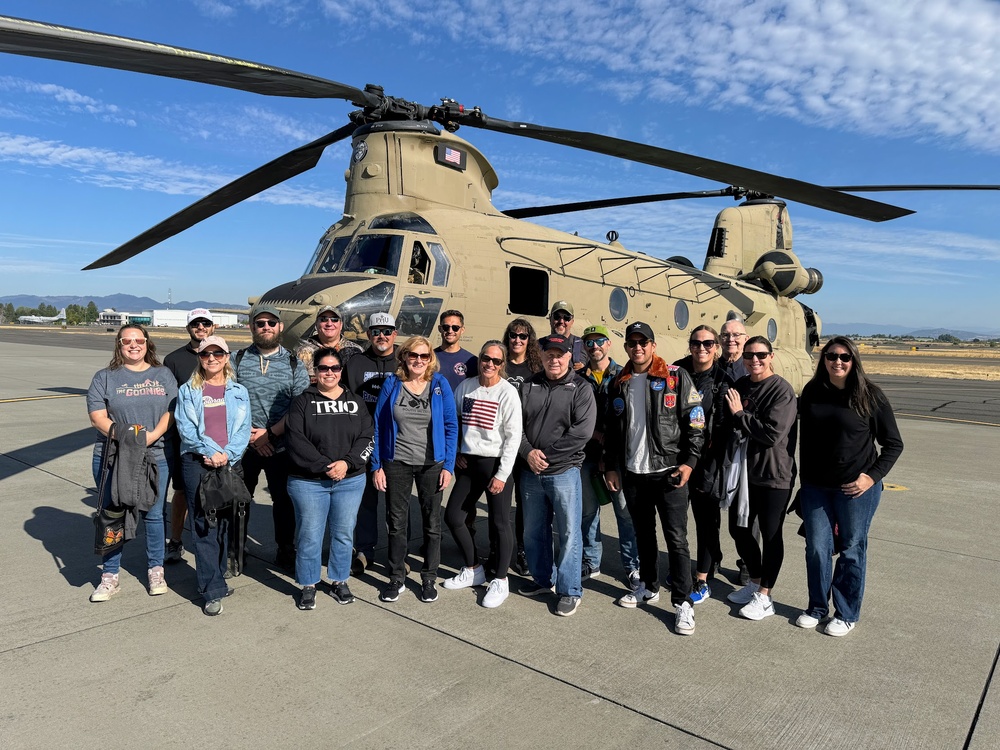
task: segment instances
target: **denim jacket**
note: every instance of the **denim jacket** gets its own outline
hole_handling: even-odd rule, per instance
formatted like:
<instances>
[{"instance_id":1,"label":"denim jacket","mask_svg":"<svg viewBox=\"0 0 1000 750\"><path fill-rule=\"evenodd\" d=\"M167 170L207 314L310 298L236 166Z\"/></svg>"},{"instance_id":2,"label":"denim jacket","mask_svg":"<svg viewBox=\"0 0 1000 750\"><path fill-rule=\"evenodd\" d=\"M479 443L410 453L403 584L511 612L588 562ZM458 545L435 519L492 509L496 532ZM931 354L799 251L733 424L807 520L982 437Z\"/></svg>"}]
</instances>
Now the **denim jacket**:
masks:
<instances>
[{"instance_id":1,"label":"denim jacket","mask_svg":"<svg viewBox=\"0 0 1000 750\"><path fill-rule=\"evenodd\" d=\"M430 390L432 446L435 462L443 462L445 470L453 473L457 450L458 424L455 399L450 386L442 375L435 373L429 386ZM369 469L373 472L381 468L384 462L393 460L397 427L393 415L393 407L403 383L394 375L389 375L383 383L374 414L375 427L374 448Z\"/></svg>"},{"instance_id":2,"label":"denim jacket","mask_svg":"<svg viewBox=\"0 0 1000 750\"><path fill-rule=\"evenodd\" d=\"M217 452L223 452L228 456L230 464L238 462L249 445L251 428L251 419L249 395L246 388L230 379L226 382L224 395L226 410L227 432L229 439L228 445L223 449L212 439L205 434L203 394L202 389L193 389L189 383L183 384L179 390L176 410L174 416L181 443L181 453L193 453L210 456Z\"/></svg>"}]
</instances>

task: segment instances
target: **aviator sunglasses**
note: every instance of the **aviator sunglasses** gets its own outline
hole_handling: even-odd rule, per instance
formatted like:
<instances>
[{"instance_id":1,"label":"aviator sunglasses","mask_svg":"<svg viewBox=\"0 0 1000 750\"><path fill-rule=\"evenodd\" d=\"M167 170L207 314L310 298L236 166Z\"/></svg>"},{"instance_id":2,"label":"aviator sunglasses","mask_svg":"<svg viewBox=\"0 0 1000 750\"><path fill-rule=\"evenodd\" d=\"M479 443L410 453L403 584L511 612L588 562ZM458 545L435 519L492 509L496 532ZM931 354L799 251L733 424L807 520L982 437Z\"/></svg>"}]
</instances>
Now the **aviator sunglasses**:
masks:
<instances>
[{"instance_id":1,"label":"aviator sunglasses","mask_svg":"<svg viewBox=\"0 0 1000 750\"><path fill-rule=\"evenodd\" d=\"M315 369L319 372L326 373L337 373L341 372L343 368L342 365L317 365Z\"/></svg>"},{"instance_id":2,"label":"aviator sunglasses","mask_svg":"<svg viewBox=\"0 0 1000 750\"><path fill-rule=\"evenodd\" d=\"M746 361L750 361L755 358L761 361L765 360L772 352L763 351L765 352L743 352L742 359Z\"/></svg>"},{"instance_id":3,"label":"aviator sunglasses","mask_svg":"<svg viewBox=\"0 0 1000 750\"><path fill-rule=\"evenodd\" d=\"M839 359L842 363L850 363L853 359L853 355L849 353L842 353L826 352L824 355L825 360L829 362L835 362Z\"/></svg>"}]
</instances>

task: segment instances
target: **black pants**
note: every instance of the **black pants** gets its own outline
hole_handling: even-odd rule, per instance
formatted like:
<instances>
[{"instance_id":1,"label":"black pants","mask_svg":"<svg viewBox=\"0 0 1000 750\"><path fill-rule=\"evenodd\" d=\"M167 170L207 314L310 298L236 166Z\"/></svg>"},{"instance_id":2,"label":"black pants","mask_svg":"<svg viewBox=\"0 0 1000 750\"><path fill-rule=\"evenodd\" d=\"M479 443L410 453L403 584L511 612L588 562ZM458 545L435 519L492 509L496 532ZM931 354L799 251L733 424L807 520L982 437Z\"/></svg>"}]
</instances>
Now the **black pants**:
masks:
<instances>
[{"instance_id":1,"label":"black pants","mask_svg":"<svg viewBox=\"0 0 1000 750\"><path fill-rule=\"evenodd\" d=\"M295 536L295 520L293 504L287 490L289 467L287 453L282 452L266 457L261 456L252 448L248 448L243 455L242 462L245 483L252 497L258 484L259 476L262 471L265 475L272 502L272 513L275 542L280 549L285 548L293 549ZM249 525L249 505L247 522L244 528L244 544L247 529Z\"/></svg>"},{"instance_id":2,"label":"black pants","mask_svg":"<svg viewBox=\"0 0 1000 750\"><path fill-rule=\"evenodd\" d=\"M721 518L721 512L719 500L699 490L691 488L689 494L696 528L697 550L696 569L699 574L709 574L714 563L720 563L723 557L720 540Z\"/></svg>"},{"instance_id":3,"label":"black pants","mask_svg":"<svg viewBox=\"0 0 1000 750\"><path fill-rule=\"evenodd\" d=\"M386 519L388 535L388 554L391 582L400 583L405 579L405 562L408 536L409 506L412 488L416 482L418 502L421 510L423 532L420 552L424 560L421 575L422 580L435 580L440 562L441 530L441 504L443 492L438 489L443 462L416 466L397 461L387 461L382 467L386 476Z\"/></svg>"},{"instance_id":4,"label":"black pants","mask_svg":"<svg viewBox=\"0 0 1000 750\"><path fill-rule=\"evenodd\" d=\"M467 517L474 512L479 498L486 492L490 529L491 551L495 540L496 557L495 564L495 578L505 578L509 567L513 544L509 519L513 486L511 477L505 482L503 491L496 495L490 494L487 489L498 468L500 459L496 457L486 457L463 454L467 462L467 468L456 470L456 481L447 505L445 520L462 552L465 567L475 567L478 563L475 546L467 525Z\"/></svg>"},{"instance_id":5,"label":"black pants","mask_svg":"<svg viewBox=\"0 0 1000 750\"><path fill-rule=\"evenodd\" d=\"M747 527L738 527L736 504L730 505L729 530L739 554L746 565L751 578L760 580L760 587L770 589L775 585L783 560L784 553L782 528L792 488L777 489L749 484L749 518ZM759 522L761 545L757 543L752 531L755 519Z\"/></svg>"},{"instance_id":6,"label":"black pants","mask_svg":"<svg viewBox=\"0 0 1000 750\"><path fill-rule=\"evenodd\" d=\"M623 488L627 507L633 521L640 563L640 577L647 590L654 592L659 590L658 557L659 553L656 532L656 519L658 513L667 548L672 584L671 603L677 605L688 599L692 589L689 548L687 538L688 487L678 487L670 482L670 472L646 475L627 472L624 479Z\"/></svg>"}]
</instances>

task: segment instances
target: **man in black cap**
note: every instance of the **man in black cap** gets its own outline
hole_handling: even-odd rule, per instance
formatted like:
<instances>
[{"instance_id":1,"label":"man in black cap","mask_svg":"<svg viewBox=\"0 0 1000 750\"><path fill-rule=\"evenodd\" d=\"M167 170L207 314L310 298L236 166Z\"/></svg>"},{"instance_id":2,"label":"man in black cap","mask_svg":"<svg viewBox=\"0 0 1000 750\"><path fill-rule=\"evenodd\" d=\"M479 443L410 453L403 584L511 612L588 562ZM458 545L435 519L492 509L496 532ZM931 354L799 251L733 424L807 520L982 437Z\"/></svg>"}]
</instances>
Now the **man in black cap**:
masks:
<instances>
[{"instance_id":1,"label":"man in black cap","mask_svg":"<svg viewBox=\"0 0 1000 750\"><path fill-rule=\"evenodd\" d=\"M552 335L540 340L543 356L543 370L524 383L521 388L523 432L519 455L526 461L528 470L522 472L521 485L524 508L524 530L525 550L532 579L519 593L534 597L554 590L560 596L555 613L561 616L574 615L582 596L581 568L582 564L582 494L580 468L584 459L586 445L593 435L597 414L593 388L571 369L572 344L565 336ZM553 519L559 534L559 557L553 566Z\"/></svg>"},{"instance_id":2,"label":"man in black cap","mask_svg":"<svg viewBox=\"0 0 1000 750\"><path fill-rule=\"evenodd\" d=\"M630 360L613 382L610 390L604 449L605 478L611 491L623 489L638 541L641 581L635 590L618 599L621 606L630 608L658 601L659 594L658 548L656 534L656 521L659 514L668 551L672 582L671 601L675 608L675 633L691 636L695 629L693 603L690 598L692 587L690 557L687 536L688 498L686 484L700 455L703 442L704 415L700 397L688 373L656 356L655 334L647 323L636 322L627 326L625 345Z\"/></svg>"}]
</instances>

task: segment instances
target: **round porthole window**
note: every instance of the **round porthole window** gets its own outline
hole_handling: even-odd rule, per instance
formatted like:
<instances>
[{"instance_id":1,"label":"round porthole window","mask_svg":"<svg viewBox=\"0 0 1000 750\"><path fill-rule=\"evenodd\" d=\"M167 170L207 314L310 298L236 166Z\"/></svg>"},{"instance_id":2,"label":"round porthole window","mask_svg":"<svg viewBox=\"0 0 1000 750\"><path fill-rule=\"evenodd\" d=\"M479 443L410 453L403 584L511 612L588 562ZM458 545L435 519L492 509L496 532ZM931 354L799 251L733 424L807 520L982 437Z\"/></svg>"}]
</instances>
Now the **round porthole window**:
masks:
<instances>
[{"instance_id":1,"label":"round porthole window","mask_svg":"<svg viewBox=\"0 0 1000 750\"><path fill-rule=\"evenodd\" d=\"M773 343L776 339L778 330L776 321L772 318L768 320L767 329L767 336L769 341Z\"/></svg>"},{"instance_id":2,"label":"round porthole window","mask_svg":"<svg viewBox=\"0 0 1000 750\"><path fill-rule=\"evenodd\" d=\"M627 316L628 310L628 297L625 291L621 288L615 287L610 294L609 304L610 312L615 321L621 321Z\"/></svg>"},{"instance_id":3,"label":"round porthole window","mask_svg":"<svg viewBox=\"0 0 1000 750\"><path fill-rule=\"evenodd\" d=\"M674 315L675 324L679 330L687 327L689 320L689 310L687 304L683 301L678 301L675 306Z\"/></svg>"}]
</instances>

